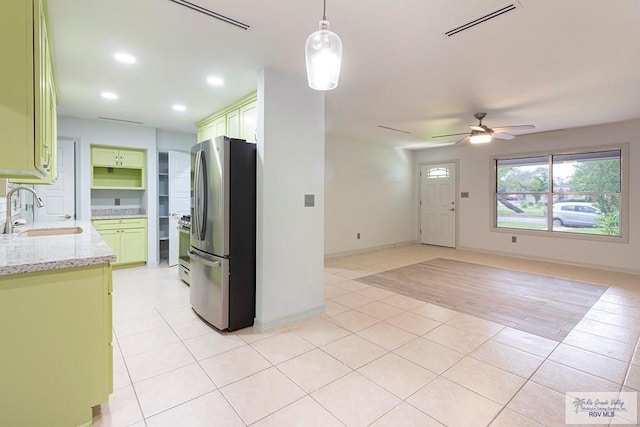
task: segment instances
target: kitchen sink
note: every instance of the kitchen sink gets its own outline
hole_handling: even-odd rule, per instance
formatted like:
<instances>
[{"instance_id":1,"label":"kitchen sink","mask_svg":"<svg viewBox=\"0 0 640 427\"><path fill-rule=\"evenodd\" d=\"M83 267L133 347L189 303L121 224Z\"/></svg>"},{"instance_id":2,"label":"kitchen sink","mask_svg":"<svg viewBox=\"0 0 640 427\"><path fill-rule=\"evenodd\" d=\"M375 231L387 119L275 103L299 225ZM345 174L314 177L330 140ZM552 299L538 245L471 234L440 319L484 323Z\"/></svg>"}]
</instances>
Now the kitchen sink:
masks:
<instances>
[{"instance_id":1,"label":"kitchen sink","mask_svg":"<svg viewBox=\"0 0 640 427\"><path fill-rule=\"evenodd\" d=\"M18 233L18 237L34 237L53 236L60 235L79 234L83 232L83 229L80 227L68 227L64 228L58 228L38 229L34 229Z\"/></svg>"}]
</instances>

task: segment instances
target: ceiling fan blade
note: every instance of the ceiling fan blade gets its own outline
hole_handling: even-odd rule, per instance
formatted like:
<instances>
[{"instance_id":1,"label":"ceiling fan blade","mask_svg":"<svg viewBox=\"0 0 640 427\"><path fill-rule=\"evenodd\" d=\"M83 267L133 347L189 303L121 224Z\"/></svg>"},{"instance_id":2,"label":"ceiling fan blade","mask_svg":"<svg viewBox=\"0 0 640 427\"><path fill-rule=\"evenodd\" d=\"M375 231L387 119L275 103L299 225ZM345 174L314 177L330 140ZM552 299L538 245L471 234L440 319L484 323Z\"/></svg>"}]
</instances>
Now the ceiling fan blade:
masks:
<instances>
[{"instance_id":1,"label":"ceiling fan blade","mask_svg":"<svg viewBox=\"0 0 640 427\"><path fill-rule=\"evenodd\" d=\"M492 135L492 137L499 139L506 140L511 140L515 138L515 136L508 133L500 132L494 132Z\"/></svg>"},{"instance_id":2,"label":"ceiling fan blade","mask_svg":"<svg viewBox=\"0 0 640 427\"><path fill-rule=\"evenodd\" d=\"M470 129L473 130L483 132L485 131L484 127L479 125L469 125Z\"/></svg>"},{"instance_id":3,"label":"ceiling fan blade","mask_svg":"<svg viewBox=\"0 0 640 427\"><path fill-rule=\"evenodd\" d=\"M464 140L469 138L469 135L467 135L463 137L456 141L453 145L459 144L460 143L464 141Z\"/></svg>"},{"instance_id":4,"label":"ceiling fan blade","mask_svg":"<svg viewBox=\"0 0 640 427\"><path fill-rule=\"evenodd\" d=\"M453 134L443 135L433 136L430 138L439 138L455 136L466 135L467 137L469 133L467 132L463 133L461 133Z\"/></svg>"},{"instance_id":5,"label":"ceiling fan blade","mask_svg":"<svg viewBox=\"0 0 640 427\"><path fill-rule=\"evenodd\" d=\"M535 129L535 125L515 125L511 126L507 126L497 127L493 128L494 132L507 132L513 130L520 130Z\"/></svg>"}]
</instances>

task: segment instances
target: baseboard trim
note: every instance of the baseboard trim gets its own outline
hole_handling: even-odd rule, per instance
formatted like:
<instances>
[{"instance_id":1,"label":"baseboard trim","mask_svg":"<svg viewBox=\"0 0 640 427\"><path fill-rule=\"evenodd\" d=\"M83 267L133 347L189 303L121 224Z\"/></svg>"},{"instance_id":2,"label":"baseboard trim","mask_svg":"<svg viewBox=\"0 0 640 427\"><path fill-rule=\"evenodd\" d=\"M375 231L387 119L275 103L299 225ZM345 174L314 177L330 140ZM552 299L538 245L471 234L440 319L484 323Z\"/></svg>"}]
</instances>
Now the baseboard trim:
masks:
<instances>
[{"instance_id":1,"label":"baseboard trim","mask_svg":"<svg viewBox=\"0 0 640 427\"><path fill-rule=\"evenodd\" d=\"M324 304L318 307L288 316L273 320L268 322L263 323L255 319L254 326L258 331L262 332L289 324L312 317L320 315L325 313L325 309Z\"/></svg>"},{"instance_id":2,"label":"baseboard trim","mask_svg":"<svg viewBox=\"0 0 640 427\"><path fill-rule=\"evenodd\" d=\"M614 267L606 265L598 264L574 262L563 260L559 260L555 258L541 257L518 254L511 252L506 252L475 248L461 246L457 249L473 252L514 258L528 260L546 262L571 266L589 268L607 271L639 275L640 273L640 269L631 269L619 267Z\"/></svg>"},{"instance_id":3,"label":"baseboard trim","mask_svg":"<svg viewBox=\"0 0 640 427\"><path fill-rule=\"evenodd\" d=\"M406 241L383 245L346 251L327 254L325 254L325 259L327 259L349 255L364 253L373 251L398 247L411 245L418 244L418 240L412 240L410 241Z\"/></svg>"}]
</instances>

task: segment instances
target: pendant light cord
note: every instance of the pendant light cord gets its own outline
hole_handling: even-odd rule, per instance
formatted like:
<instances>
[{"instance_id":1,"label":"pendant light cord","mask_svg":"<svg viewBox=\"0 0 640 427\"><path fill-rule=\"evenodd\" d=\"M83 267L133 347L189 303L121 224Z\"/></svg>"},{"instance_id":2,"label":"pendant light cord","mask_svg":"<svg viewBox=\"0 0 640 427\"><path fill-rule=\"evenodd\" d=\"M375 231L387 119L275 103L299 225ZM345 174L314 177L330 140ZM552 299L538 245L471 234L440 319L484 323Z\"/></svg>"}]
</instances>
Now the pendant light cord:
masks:
<instances>
[{"instance_id":1,"label":"pendant light cord","mask_svg":"<svg viewBox=\"0 0 640 427\"><path fill-rule=\"evenodd\" d=\"M323 20L327 21L326 20L326 0L324 0L323 13Z\"/></svg>"}]
</instances>

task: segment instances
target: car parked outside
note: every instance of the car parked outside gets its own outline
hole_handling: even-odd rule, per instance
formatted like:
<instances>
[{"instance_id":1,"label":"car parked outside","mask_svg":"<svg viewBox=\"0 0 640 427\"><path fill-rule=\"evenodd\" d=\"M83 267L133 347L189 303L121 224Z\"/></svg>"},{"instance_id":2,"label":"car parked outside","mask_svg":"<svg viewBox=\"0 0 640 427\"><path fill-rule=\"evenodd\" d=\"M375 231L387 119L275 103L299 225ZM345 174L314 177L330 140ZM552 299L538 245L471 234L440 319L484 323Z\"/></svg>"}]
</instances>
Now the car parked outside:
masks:
<instances>
[{"instance_id":1,"label":"car parked outside","mask_svg":"<svg viewBox=\"0 0 640 427\"><path fill-rule=\"evenodd\" d=\"M583 227L594 227L598 225L598 220L602 218L602 212L594 204L585 202L562 202L553 204L553 225Z\"/></svg>"}]
</instances>

